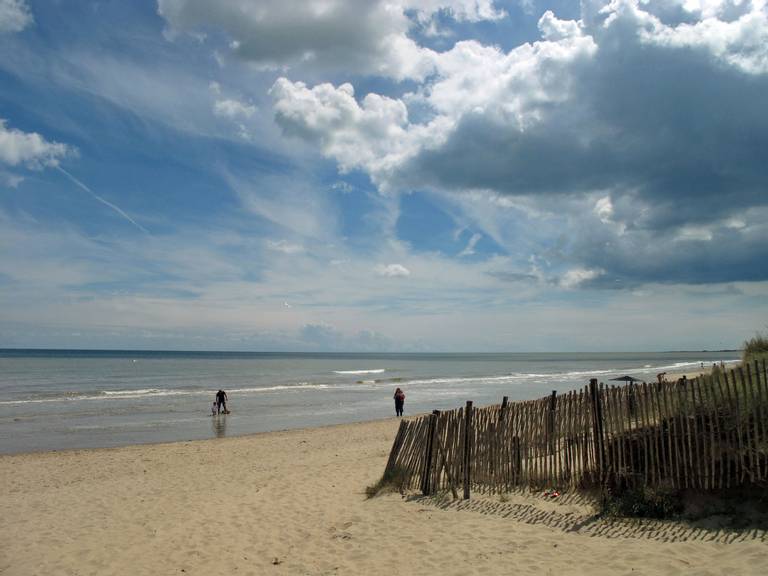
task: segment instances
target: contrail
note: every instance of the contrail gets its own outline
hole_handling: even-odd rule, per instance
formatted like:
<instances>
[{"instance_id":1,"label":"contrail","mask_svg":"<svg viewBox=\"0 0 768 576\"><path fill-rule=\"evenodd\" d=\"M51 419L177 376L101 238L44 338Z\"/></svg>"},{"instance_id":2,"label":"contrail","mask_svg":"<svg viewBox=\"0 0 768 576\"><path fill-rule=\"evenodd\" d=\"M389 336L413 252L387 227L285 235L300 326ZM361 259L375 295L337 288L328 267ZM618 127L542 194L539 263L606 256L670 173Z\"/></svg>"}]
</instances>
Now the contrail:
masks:
<instances>
[{"instance_id":1,"label":"contrail","mask_svg":"<svg viewBox=\"0 0 768 576\"><path fill-rule=\"evenodd\" d=\"M87 186L76 178L71 174L60 166L54 167L69 178L77 186L88 193L96 200L107 206L116 212L144 233L150 235L149 231L138 223L119 207L103 198L95 193Z\"/></svg>"}]
</instances>

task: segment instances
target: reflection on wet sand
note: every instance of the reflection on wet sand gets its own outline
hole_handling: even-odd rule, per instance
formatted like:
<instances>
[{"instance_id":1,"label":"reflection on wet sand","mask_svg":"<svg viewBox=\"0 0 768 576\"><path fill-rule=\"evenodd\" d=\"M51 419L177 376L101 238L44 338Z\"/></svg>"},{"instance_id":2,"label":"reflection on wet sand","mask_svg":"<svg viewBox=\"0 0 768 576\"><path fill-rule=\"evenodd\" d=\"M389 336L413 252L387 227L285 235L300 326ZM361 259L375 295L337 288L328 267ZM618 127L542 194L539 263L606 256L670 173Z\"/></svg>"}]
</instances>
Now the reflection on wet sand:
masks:
<instances>
[{"instance_id":1,"label":"reflection on wet sand","mask_svg":"<svg viewBox=\"0 0 768 576\"><path fill-rule=\"evenodd\" d=\"M226 436L226 423L227 419L225 415L220 415L218 414L211 417L212 422L212 426L214 435L218 438L222 438Z\"/></svg>"}]
</instances>

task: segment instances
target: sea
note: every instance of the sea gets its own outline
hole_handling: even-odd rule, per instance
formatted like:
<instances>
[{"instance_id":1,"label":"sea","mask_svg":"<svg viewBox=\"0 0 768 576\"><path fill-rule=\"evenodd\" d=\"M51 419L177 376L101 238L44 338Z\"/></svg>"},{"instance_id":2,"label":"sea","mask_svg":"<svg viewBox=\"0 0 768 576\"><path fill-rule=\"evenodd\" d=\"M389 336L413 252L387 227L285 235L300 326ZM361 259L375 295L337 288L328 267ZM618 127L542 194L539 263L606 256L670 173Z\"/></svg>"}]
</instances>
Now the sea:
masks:
<instances>
[{"instance_id":1,"label":"sea","mask_svg":"<svg viewBox=\"0 0 768 576\"><path fill-rule=\"evenodd\" d=\"M0 349L0 454L71 449L102 448L138 444L239 436L270 431L366 421L394 417L393 393L398 386L406 393L405 415L458 408L470 399L478 406L500 403L505 395L512 401L532 399L585 387L591 377L610 384L612 378L628 375L647 381L655 381L657 372L687 372L717 362L733 362L739 359L739 351L702 352L438 354L386 354L29 350ZM211 405L219 388L228 393L230 414L211 416Z\"/></svg>"}]
</instances>

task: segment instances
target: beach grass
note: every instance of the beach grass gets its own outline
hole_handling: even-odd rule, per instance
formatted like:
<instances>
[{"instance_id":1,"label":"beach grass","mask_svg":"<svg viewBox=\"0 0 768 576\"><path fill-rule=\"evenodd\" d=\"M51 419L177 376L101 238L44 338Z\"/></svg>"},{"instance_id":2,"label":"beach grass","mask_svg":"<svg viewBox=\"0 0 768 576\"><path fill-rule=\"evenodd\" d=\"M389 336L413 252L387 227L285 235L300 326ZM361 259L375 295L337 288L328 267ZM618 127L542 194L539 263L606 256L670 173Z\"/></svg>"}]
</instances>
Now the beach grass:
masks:
<instances>
[{"instance_id":1,"label":"beach grass","mask_svg":"<svg viewBox=\"0 0 768 576\"><path fill-rule=\"evenodd\" d=\"M743 352L742 359L744 363L756 360L761 360L768 359L768 335L758 333L753 337L745 341L743 345Z\"/></svg>"},{"instance_id":2,"label":"beach grass","mask_svg":"<svg viewBox=\"0 0 768 576\"><path fill-rule=\"evenodd\" d=\"M380 479L375 483L366 487L365 491L367 498L372 498L381 493L388 492L395 492L404 493L408 479L407 470L396 465L394 468L386 470Z\"/></svg>"}]
</instances>

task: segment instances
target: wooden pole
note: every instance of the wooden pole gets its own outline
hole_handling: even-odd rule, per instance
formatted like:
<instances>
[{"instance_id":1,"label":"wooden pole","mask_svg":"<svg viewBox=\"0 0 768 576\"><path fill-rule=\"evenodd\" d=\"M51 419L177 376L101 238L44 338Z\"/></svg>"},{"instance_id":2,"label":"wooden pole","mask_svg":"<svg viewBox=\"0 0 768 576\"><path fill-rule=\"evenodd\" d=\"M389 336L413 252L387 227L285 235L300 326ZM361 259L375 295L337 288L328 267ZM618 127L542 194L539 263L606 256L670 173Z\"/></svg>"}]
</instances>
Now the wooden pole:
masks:
<instances>
[{"instance_id":1,"label":"wooden pole","mask_svg":"<svg viewBox=\"0 0 768 576\"><path fill-rule=\"evenodd\" d=\"M504 419L504 417L508 408L508 396L503 396L502 402L499 414L499 420L501 423Z\"/></svg>"},{"instance_id":2,"label":"wooden pole","mask_svg":"<svg viewBox=\"0 0 768 576\"><path fill-rule=\"evenodd\" d=\"M549 462L548 479L551 486L557 485L557 460L560 456L557 452L556 420L557 392L553 390L550 396L548 410L548 444Z\"/></svg>"},{"instance_id":3,"label":"wooden pole","mask_svg":"<svg viewBox=\"0 0 768 576\"><path fill-rule=\"evenodd\" d=\"M603 435L602 409L599 389L597 379L590 379L589 389L592 406L593 432L593 438L595 454L595 460L598 471L600 484L603 483L605 469Z\"/></svg>"},{"instance_id":4,"label":"wooden pole","mask_svg":"<svg viewBox=\"0 0 768 576\"><path fill-rule=\"evenodd\" d=\"M554 443L555 421L555 414L557 402L557 393L554 389L551 393L549 401L548 424L549 430L548 432L551 445L550 450L553 450Z\"/></svg>"},{"instance_id":5,"label":"wooden pole","mask_svg":"<svg viewBox=\"0 0 768 576\"><path fill-rule=\"evenodd\" d=\"M472 417L473 405L472 401L467 401L465 409L464 435L463 474L463 499L470 499L470 485L471 477L470 473L471 457L472 422Z\"/></svg>"},{"instance_id":6,"label":"wooden pole","mask_svg":"<svg viewBox=\"0 0 768 576\"><path fill-rule=\"evenodd\" d=\"M426 445L424 473L422 479L422 493L426 496L430 495L432 488L431 478L433 457L433 448L435 443L435 439L437 424L437 417L440 411L434 410L429 419L429 426Z\"/></svg>"},{"instance_id":7,"label":"wooden pole","mask_svg":"<svg viewBox=\"0 0 768 576\"><path fill-rule=\"evenodd\" d=\"M508 426L505 419L508 411L508 396L503 396L501 407L499 413L497 428L498 452L498 470L501 474L500 478L502 478L506 489L509 483L508 478L508 471L510 458L508 452L509 448L508 435Z\"/></svg>"}]
</instances>

